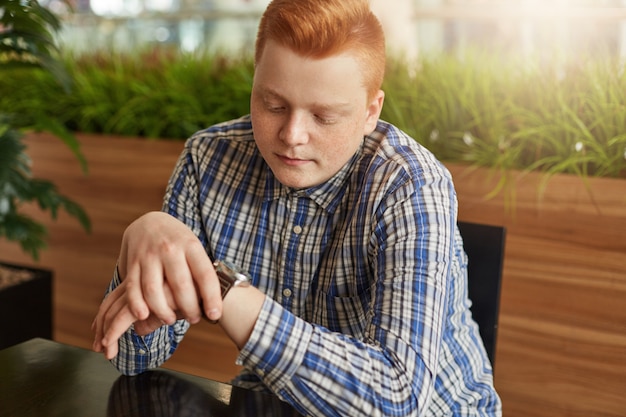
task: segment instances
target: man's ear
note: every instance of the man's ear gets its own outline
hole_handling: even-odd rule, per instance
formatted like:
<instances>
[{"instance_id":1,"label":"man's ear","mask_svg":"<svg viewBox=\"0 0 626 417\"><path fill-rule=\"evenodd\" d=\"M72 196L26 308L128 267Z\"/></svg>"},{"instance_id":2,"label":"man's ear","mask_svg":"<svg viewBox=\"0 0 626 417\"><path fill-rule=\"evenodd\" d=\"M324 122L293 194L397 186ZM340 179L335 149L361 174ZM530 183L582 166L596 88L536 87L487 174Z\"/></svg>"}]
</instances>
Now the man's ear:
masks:
<instances>
[{"instance_id":1,"label":"man's ear","mask_svg":"<svg viewBox=\"0 0 626 417\"><path fill-rule=\"evenodd\" d=\"M383 106L385 94L383 90L379 90L376 94L372 99L368 105L366 111L366 115L364 127L364 135L368 135L373 132L376 126L378 120L380 116Z\"/></svg>"}]
</instances>

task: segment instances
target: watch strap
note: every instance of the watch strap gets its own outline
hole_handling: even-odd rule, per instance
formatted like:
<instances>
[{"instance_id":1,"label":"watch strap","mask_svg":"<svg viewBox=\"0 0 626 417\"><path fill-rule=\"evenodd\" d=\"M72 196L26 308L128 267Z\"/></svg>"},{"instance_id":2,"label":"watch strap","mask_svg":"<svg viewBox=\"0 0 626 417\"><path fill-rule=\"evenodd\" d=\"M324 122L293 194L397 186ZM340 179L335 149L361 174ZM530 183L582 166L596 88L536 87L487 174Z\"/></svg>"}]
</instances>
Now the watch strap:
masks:
<instances>
[{"instance_id":1,"label":"watch strap","mask_svg":"<svg viewBox=\"0 0 626 417\"><path fill-rule=\"evenodd\" d=\"M221 290L221 296L222 300L224 299L227 294L234 285L234 280L231 279L225 276L221 273L217 273L220 284Z\"/></svg>"}]
</instances>

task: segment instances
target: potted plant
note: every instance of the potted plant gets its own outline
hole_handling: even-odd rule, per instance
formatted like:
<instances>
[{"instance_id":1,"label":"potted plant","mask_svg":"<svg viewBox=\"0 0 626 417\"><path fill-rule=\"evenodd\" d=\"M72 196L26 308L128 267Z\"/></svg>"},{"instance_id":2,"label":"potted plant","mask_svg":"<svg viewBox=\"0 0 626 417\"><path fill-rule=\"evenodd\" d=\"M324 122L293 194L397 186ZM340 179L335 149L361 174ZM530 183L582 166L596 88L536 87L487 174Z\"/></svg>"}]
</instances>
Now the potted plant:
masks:
<instances>
[{"instance_id":1,"label":"potted plant","mask_svg":"<svg viewBox=\"0 0 626 417\"><path fill-rule=\"evenodd\" d=\"M23 141L24 132L31 130L45 130L53 133L67 144L81 161L83 168L86 172L86 163L80 152L77 141L62 125L51 118L41 114L26 112L15 114L0 112L0 237L16 243L36 261L46 244L46 227L22 212L25 204L35 204L43 211L55 218L59 210L63 210L78 220L85 230L90 231L90 221L86 213L79 204L60 193L52 182L33 177L26 146ZM70 79L56 56L57 49L53 35L61 28L59 18L34 0L6 0L0 7L0 73L2 77L9 77L17 72L47 71L69 92ZM0 348L36 336L51 337L52 309L51 301L52 271L3 262L0 266L0 328L4 334ZM29 323L16 327L15 316L21 317L20 324Z\"/></svg>"}]
</instances>

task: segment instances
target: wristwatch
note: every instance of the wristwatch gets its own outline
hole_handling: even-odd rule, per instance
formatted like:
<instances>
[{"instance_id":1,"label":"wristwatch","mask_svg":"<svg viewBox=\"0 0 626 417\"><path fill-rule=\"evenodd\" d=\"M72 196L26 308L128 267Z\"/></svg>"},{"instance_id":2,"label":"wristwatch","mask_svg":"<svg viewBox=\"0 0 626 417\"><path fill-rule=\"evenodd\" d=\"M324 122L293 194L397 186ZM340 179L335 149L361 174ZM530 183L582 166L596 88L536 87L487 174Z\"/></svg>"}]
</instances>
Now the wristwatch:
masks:
<instances>
[{"instance_id":1,"label":"wristwatch","mask_svg":"<svg viewBox=\"0 0 626 417\"><path fill-rule=\"evenodd\" d=\"M216 260L213 264L220 282L222 299L224 299L231 288L239 286L249 286L251 279L249 274L227 261L221 260Z\"/></svg>"}]
</instances>

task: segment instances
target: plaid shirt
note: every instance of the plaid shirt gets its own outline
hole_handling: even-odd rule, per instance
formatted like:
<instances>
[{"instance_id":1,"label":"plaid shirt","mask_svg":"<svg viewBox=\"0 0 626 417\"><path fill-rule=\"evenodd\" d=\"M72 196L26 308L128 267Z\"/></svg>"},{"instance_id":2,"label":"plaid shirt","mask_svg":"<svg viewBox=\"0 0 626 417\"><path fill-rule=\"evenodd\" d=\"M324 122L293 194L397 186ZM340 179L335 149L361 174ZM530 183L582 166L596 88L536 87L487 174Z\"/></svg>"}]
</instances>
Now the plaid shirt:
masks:
<instances>
[{"instance_id":1,"label":"plaid shirt","mask_svg":"<svg viewBox=\"0 0 626 417\"><path fill-rule=\"evenodd\" d=\"M167 187L163 210L185 223L199 238L211 259L226 259L250 272L254 285L268 296L249 340L240 353L237 361L247 369L234 383L249 387L261 384L305 414L320 416L440 416L501 415L501 402L493 386L492 371L475 324L471 317L467 292L467 260L456 225L457 203L451 176L430 152L391 124L381 121L349 162L329 181L308 189L290 189L277 181L255 146L250 120L248 116L203 130L189 139ZM190 325L183 320L140 339L130 328L120 343L120 353L114 362L123 373L134 374L158 366L170 357Z\"/></svg>"}]
</instances>

